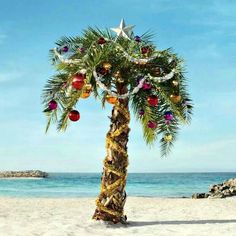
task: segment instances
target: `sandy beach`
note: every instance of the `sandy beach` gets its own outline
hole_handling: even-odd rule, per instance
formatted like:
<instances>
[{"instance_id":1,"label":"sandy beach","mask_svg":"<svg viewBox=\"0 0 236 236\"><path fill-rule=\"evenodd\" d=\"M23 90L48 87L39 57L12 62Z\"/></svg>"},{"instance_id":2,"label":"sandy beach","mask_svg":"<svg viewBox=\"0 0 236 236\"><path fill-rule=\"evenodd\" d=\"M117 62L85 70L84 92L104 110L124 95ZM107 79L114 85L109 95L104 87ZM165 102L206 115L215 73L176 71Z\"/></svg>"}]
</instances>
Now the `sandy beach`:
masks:
<instances>
[{"instance_id":1,"label":"sandy beach","mask_svg":"<svg viewBox=\"0 0 236 236\"><path fill-rule=\"evenodd\" d=\"M0 236L28 236L32 235L63 236L67 235L70 236L77 235L84 236L89 235L108 236L125 235L123 236L138 235L155 235L162 236L166 235L192 236L217 235L236 236L236 197L224 199L169 199L137 197L128 197L125 210L128 217L128 226L118 225L109 225L91 220L94 209L94 198L62 199L43 199L33 198L29 199L11 198L0 198Z\"/></svg>"}]
</instances>

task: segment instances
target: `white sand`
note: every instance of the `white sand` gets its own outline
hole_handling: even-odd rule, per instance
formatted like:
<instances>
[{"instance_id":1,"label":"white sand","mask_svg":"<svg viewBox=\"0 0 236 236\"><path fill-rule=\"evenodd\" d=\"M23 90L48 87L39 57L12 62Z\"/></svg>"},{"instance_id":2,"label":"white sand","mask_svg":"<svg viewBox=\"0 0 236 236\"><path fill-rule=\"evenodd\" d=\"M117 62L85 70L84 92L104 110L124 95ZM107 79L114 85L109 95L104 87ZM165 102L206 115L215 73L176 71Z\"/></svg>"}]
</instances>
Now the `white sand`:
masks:
<instances>
[{"instance_id":1,"label":"white sand","mask_svg":"<svg viewBox=\"0 0 236 236\"><path fill-rule=\"evenodd\" d=\"M28 236L32 235L71 236L75 235L82 236L90 235L99 236L116 236L120 235L125 236L137 235L144 236L148 235L167 236L202 236L206 235L215 236L219 235L230 236L236 236L236 198L218 199L166 199L129 197L126 204L126 213L130 224L126 226L118 225L108 225L91 220L91 216L94 211L94 199L90 198L66 199L32 199L0 198L0 235L3 236Z\"/></svg>"}]
</instances>

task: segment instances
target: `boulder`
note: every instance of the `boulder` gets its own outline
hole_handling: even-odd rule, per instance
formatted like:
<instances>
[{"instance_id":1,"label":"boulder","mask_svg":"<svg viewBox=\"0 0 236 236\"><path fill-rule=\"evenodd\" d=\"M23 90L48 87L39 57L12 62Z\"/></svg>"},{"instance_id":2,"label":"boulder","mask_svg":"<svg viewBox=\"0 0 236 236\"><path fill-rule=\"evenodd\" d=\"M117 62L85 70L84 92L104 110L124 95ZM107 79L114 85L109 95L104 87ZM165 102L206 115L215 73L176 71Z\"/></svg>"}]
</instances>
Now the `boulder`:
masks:
<instances>
[{"instance_id":1,"label":"boulder","mask_svg":"<svg viewBox=\"0 0 236 236\"><path fill-rule=\"evenodd\" d=\"M222 183L211 185L209 189L209 193L196 193L192 195L192 198L196 199L201 198L223 198L227 197L236 196L236 178L234 179L230 179Z\"/></svg>"}]
</instances>

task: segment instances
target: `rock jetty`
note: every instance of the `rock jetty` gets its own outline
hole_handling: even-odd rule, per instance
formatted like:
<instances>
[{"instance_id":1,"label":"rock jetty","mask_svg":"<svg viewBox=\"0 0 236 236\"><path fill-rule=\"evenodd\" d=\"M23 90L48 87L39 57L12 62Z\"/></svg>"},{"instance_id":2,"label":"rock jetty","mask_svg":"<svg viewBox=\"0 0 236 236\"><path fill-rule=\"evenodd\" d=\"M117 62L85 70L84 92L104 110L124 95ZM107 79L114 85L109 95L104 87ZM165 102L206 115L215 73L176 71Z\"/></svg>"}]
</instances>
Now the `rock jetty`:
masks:
<instances>
[{"instance_id":1,"label":"rock jetty","mask_svg":"<svg viewBox=\"0 0 236 236\"><path fill-rule=\"evenodd\" d=\"M8 171L0 172L0 178L44 178L48 177L48 173L38 170L30 170L26 171Z\"/></svg>"},{"instance_id":2,"label":"rock jetty","mask_svg":"<svg viewBox=\"0 0 236 236\"><path fill-rule=\"evenodd\" d=\"M192 195L192 198L196 199L201 198L224 198L229 197L236 196L236 178L232 179L230 179L224 182L219 184L215 184L210 186L209 193L196 193Z\"/></svg>"}]
</instances>

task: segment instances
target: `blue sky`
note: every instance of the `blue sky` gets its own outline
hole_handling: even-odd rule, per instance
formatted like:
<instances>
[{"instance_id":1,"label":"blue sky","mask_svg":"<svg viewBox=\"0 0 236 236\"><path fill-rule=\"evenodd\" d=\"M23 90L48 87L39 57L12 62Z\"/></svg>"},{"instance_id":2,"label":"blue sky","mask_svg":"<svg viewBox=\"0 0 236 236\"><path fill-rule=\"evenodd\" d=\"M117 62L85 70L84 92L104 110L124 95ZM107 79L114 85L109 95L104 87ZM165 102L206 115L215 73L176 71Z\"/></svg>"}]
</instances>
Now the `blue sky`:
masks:
<instances>
[{"instance_id":1,"label":"blue sky","mask_svg":"<svg viewBox=\"0 0 236 236\"><path fill-rule=\"evenodd\" d=\"M136 25L134 31L138 36L149 29L156 33L154 40L160 49L171 47L186 61L187 75L189 79L189 89L195 104L193 120L191 126L183 127L171 155L164 159L160 158L159 143L152 150L144 144L140 125L133 119L131 123L131 131L129 143L130 172L207 171L235 171L236 143L235 107L236 93L236 1L221 1L217 0L211 1L197 0L193 1L181 0L154 0L150 1L130 0L107 0L55 1L10 0L1 2L0 29L0 170L8 170L41 169L47 171L67 171L98 172L102 171L102 161L105 156L105 136L109 126L110 105L104 111L98 102L91 98L80 102L77 108L81 114L81 121L71 124L66 133L58 133L54 126L46 136L44 133L46 120L42 112L40 101L41 91L46 81L54 72L48 60L48 50L54 46L54 42L60 37L80 34L88 26L97 26L101 28L118 27L121 18L125 18L127 24Z\"/></svg>"}]
</instances>

